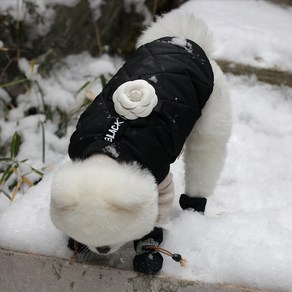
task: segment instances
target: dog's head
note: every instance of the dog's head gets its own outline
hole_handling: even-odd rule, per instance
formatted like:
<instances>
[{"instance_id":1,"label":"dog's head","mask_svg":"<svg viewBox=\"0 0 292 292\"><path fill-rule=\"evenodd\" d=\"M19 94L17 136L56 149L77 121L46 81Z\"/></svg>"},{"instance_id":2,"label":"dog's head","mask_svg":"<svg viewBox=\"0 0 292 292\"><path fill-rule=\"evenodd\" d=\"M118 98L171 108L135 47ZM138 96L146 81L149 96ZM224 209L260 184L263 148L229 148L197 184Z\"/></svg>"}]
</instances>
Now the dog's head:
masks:
<instances>
[{"instance_id":1,"label":"dog's head","mask_svg":"<svg viewBox=\"0 0 292 292\"><path fill-rule=\"evenodd\" d=\"M158 195L157 186L153 177L147 170L143 170L136 164L121 164L110 158L104 155L96 155L84 161L66 163L57 171L53 180L51 191L51 219L55 226L76 240L88 246L92 251L104 254L114 252L127 242L133 240L138 239L142 237L153 229L157 218L158 208Z\"/></svg>"}]
</instances>

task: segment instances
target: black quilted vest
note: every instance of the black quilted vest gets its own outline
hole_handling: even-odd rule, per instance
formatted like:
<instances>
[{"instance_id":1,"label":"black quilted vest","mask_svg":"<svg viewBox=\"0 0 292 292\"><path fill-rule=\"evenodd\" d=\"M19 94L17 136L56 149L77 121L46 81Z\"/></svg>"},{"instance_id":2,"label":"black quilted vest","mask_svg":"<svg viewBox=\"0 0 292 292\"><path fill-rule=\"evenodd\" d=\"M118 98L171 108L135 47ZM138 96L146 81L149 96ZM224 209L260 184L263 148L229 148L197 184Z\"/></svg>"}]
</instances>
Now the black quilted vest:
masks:
<instances>
[{"instance_id":1,"label":"black quilted vest","mask_svg":"<svg viewBox=\"0 0 292 292\"><path fill-rule=\"evenodd\" d=\"M82 114L78 122L76 130L70 138L69 155L72 160L79 159L83 160L96 153L104 153L119 161L131 162L136 161L143 167L151 171L159 184L169 172L170 164L174 162L180 153L185 142L213 90L213 74L211 66L203 50L194 42L187 40L186 45L182 45L171 37L165 37L139 47L107 84L102 91ZM120 116L115 112L112 99L112 95L119 86L125 82L143 78L154 87L158 98L158 103L149 116L132 120L128 120Z\"/></svg>"}]
</instances>

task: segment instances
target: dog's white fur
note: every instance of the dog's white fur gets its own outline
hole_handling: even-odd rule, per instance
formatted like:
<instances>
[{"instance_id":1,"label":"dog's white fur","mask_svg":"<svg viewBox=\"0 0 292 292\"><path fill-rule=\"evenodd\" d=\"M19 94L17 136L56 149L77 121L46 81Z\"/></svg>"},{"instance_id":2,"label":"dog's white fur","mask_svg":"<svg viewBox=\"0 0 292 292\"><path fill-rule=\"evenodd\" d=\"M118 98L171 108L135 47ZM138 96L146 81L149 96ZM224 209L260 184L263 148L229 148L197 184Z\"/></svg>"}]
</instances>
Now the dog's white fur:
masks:
<instances>
[{"instance_id":1,"label":"dog's white fur","mask_svg":"<svg viewBox=\"0 0 292 292\"><path fill-rule=\"evenodd\" d=\"M174 10L161 17L157 18L156 22L149 27L142 33L137 42L137 47L153 41L160 38L168 36L171 37L182 37L193 41L199 45L203 49L209 59L212 55L213 49L213 40L212 33L208 29L206 25L201 19L196 17L192 14L188 14L180 12Z\"/></svg>"},{"instance_id":2,"label":"dog's white fur","mask_svg":"<svg viewBox=\"0 0 292 292\"><path fill-rule=\"evenodd\" d=\"M66 163L56 172L51 190L51 218L56 227L60 229L76 240L89 246L89 248L96 252L96 247L110 245L112 253L127 241L139 238L150 232L155 224L158 211L158 197L157 186L154 178L147 170L143 170L136 164L120 164L114 160L104 155L95 155L83 162L70 162Z\"/></svg>"},{"instance_id":3,"label":"dog's white fur","mask_svg":"<svg viewBox=\"0 0 292 292\"><path fill-rule=\"evenodd\" d=\"M52 185L51 210L51 217L53 222L57 227L76 240L88 245L90 249L96 251L95 247L111 246L111 253L127 242L142 237L151 231L155 225L158 214L158 193L154 178L148 171L142 169L136 164L119 164L114 160L99 153L82 162L68 162L57 171ZM231 130L231 114L228 89L224 75L212 58L212 37L205 24L194 16L174 11L160 18L144 32L138 41L139 46L165 36L183 37L192 40L201 46L210 60L214 74L214 90L203 110L202 114L186 142L185 156L185 174L186 194L192 197L208 197L213 193L224 163L226 155L226 146Z\"/></svg>"}]
</instances>

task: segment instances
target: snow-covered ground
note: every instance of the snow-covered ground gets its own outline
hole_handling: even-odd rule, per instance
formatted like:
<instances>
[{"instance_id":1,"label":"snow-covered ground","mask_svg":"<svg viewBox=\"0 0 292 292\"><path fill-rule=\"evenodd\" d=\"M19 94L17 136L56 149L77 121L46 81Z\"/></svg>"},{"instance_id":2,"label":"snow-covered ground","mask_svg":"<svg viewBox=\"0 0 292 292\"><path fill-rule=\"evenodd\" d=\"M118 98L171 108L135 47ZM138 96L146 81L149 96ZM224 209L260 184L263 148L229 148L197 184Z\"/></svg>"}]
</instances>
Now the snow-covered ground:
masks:
<instances>
[{"instance_id":1,"label":"snow-covered ground","mask_svg":"<svg viewBox=\"0 0 292 292\"><path fill-rule=\"evenodd\" d=\"M258 83L253 80L240 77L230 77L232 102L234 113L234 125L229 147L229 152L225 168L214 196L209 201L206 216L185 212L176 211L178 215L173 222L173 228L166 239L165 246L171 250L182 253L189 260L189 265L185 268L179 269L180 276L188 278L214 282L236 283L250 286L290 291L292 290L292 254L291 250L292 242L292 153L291 149L292 137L292 89L275 87ZM174 166L174 171L178 185L183 185L180 181L182 174L181 165ZM165 265L164 272L168 274L177 275L178 269L175 265Z\"/></svg>"},{"instance_id":2,"label":"snow-covered ground","mask_svg":"<svg viewBox=\"0 0 292 292\"><path fill-rule=\"evenodd\" d=\"M232 61L260 67L266 67L292 71L292 33L291 25L292 19L292 7L281 6L262 0L257 1L253 0L193 0L186 3L180 10L188 12L191 11L201 18L205 20L210 28L213 32L216 40L216 57Z\"/></svg>"},{"instance_id":3,"label":"snow-covered ground","mask_svg":"<svg viewBox=\"0 0 292 292\"><path fill-rule=\"evenodd\" d=\"M280 291L292 291L292 285L292 150L292 88L273 86L257 82L256 78L238 77L230 75L228 79L230 84L233 113L233 129L226 164L214 196L209 200L205 216L187 211L181 211L178 206L178 199L184 188L183 181L183 164L180 159L172 167L176 185L176 193L170 230L166 234L163 247L183 255L187 260L186 267L180 267L167 257L161 273L182 278L218 283L232 283ZM7 198L0 193L0 247L24 251L29 251L66 258L70 257L71 253L66 247L66 236L56 229L52 224L49 217L49 207L50 185L53 174L59 162L66 158L66 148L76 120L69 126L67 134L60 139L55 135L56 125L40 114L25 117L24 112L33 106L38 107L43 101L40 97L38 88L34 87L31 91L19 97L19 107L9 113L8 120L0 120L0 136L2 141L9 141L16 128L24 139L19 155L21 159L29 158L28 162L37 168L50 165L42 181L22 194L18 194L11 205ZM215 56L247 64L291 70L291 43L292 11L263 1L227 1L210 0L206 1L191 1L179 9L191 11L203 18L214 32L217 47ZM88 92L98 93L101 88L100 80L96 76L113 74L120 64L120 60L106 56L96 59L85 53L80 55L66 58L66 66L56 70L54 76L45 79L36 74L31 74L31 69L24 59L19 65L28 76L43 87L43 100L53 108L57 107L69 111L74 111L82 102ZM45 138L46 162L42 163L42 135L40 122L45 123ZM87 87L79 91L86 81L92 81ZM0 88L1 97L8 98Z\"/></svg>"}]
</instances>

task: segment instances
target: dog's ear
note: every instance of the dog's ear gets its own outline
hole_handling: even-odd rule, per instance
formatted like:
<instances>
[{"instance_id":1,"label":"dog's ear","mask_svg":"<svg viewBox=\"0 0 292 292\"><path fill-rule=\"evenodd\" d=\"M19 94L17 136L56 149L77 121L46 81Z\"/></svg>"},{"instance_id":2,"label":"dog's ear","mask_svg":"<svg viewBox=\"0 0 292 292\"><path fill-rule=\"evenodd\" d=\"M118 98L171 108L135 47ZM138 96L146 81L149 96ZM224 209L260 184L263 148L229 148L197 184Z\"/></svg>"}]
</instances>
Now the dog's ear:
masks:
<instances>
[{"instance_id":1,"label":"dog's ear","mask_svg":"<svg viewBox=\"0 0 292 292\"><path fill-rule=\"evenodd\" d=\"M64 172L60 171L56 173L51 186L51 206L60 210L66 210L74 208L78 204L79 200L79 194L78 187L76 184L76 179L75 182Z\"/></svg>"},{"instance_id":2,"label":"dog's ear","mask_svg":"<svg viewBox=\"0 0 292 292\"><path fill-rule=\"evenodd\" d=\"M134 212L138 210L144 209L154 204L157 204L158 192L154 177L147 171L141 169L139 165L135 164L129 164L125 165L120 165L116 172L115 177L115 182L111 181L110 190L106 197L103 199L113 208Z\"/></svg>"},{"instance_id":3,"label":"dog's ear","mask_svg":"<svg viewBox=\"0 0 292 292\"><path fill-rule=\"evenodd\" d=\"M147 196L138 194L123 194L123 192L119 194L114 195L107 199L107 203L109 204L110 208L112 208L116 210L127 211L131 211L135 212L142 208L147 202Z\"/></svg>"},{"instance_id":4,"label":"dog's ear","mask_svg":"<svg viewBox=\"0 0 292 292\"><path fill-rule=\"evenodd\" d=\"M111 207L123 210L127 210L133 212L146 208L151 205L157 203L158 194L157 187L153 177L149 173L145 171L140 169L137 165L128 165L123 167L123 171L119 170L116 176L115 184L111 186L111 190L105 200Z\"/></svg>"},{"instance_id":5,"label":"dog's ear","mask_svg":"<svg viewBox=\"0 0 292 292\"><path fill-rule=\"evenodd\" d=\"M62 210L68 210L73 208L77 206L79 201L77 196L73 193L63 192L52 192L51 199L51 206L57 209Z\"/></svg>"}]
</instances>

